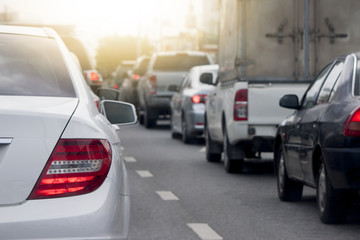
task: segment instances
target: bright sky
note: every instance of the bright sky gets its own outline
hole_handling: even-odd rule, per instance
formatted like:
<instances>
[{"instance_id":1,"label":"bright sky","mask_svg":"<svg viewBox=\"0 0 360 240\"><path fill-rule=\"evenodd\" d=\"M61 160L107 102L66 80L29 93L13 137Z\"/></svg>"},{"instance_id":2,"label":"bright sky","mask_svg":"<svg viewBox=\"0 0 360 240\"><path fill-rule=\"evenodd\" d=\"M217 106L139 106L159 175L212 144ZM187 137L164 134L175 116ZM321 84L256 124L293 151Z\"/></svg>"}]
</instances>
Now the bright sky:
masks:
<instances>
[{"instance_id":1,"label":"bright sky","mask_svg":"<svg viewBox=\"0 0 360 240\"><path fill-rule=\"evenodd\" d=\"M6 11L11 13L15 12L18 16L18 21L23 24L63 24L76 25L77 34L88 46L92 55L94 55L100 38L111 35L117 34L123 36L129 35L136 36L146 36L150 39L158 39L162 36L176 35L185 28L185 17L188 13L190 4L194 6L194 12L199 13L201 0L0 0L0 13Z\"/></svg>"},{"instance_id":2,"label":"bright sky","mask_svg":"<svg viewBox=\"0 0 360 240\"><path fill-rule=\"evenodd\" d=\"M198 13L200 6L198 0L30 0L0 0L0 11L3 12L6 6L7 10L17 12L21 21L32 23L47 24L76 24L81 31L90 32L95 32L99 35L107 35L115 33L122 35L138 35L140 31L142 35L158 35L162 32L163 35L174 35L184 28L184 17L188 11L190 2ZM166 22L165 26L161 27L161 22Z\"/></svg>"}]
</instances>

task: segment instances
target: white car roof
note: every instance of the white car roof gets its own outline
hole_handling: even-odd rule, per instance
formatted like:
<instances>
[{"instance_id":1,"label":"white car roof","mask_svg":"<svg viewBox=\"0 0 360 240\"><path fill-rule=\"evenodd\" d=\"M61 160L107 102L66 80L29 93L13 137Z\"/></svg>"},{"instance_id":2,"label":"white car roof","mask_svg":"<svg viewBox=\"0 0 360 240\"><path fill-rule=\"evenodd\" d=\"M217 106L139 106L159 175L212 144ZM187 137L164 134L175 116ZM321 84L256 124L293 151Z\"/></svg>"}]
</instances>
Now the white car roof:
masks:
<instances>
[{"instance_id":1,"label":"white car roof","mask_svg":"<svg viewBox=\"0 0 360 240\"><path fill-rule=\"evenodd\" d=\"M197 68L201 71L215 71L219 69L219 65L217 64L213 64L209 65L204 65L196 66L193 68Z\"/></svg>"},{"instance_id":2,"label":"white car roof","mask_svg":"<svg viewBox=\"0 0 360 240\"><path fill-rule=\"evenodd\" d=\"M0 33L13 34L29 35L43 37L49 37L49 35L45 28L33 27L18 26L6 25L0 25Z\"/></svg>"}]
</instances>

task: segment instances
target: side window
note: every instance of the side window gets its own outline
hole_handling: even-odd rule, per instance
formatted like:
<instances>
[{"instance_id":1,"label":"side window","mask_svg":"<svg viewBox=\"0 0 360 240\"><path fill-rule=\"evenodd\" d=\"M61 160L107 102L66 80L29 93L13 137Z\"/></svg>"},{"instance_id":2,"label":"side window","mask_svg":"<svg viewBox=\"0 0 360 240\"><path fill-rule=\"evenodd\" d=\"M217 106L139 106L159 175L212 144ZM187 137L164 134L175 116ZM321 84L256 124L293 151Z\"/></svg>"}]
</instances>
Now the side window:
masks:
<instances>
[{"instance_id":1,"label":"side window","mask_svg":"<svg viewBox=\"0 0 360 240\"><path fill-rule=\"evenodd\" d=\"M192 76L189 76L187 83L185 87L190 88L192 88Z\"/></svg>"},{"instance_id":2,"label":"side window","mask_svg":"<svg viewBox=\"0 0 360 240\"><path fill-rule=\"evenodd\" d=\"M322 104L328 102L329 98L334 86L338 79L343 68L344 63L342 62L337 62L328 75L328 76L325 81L319 94L319 96L317 100L317 104Z\"/></svg>"},{"instance_id":3,"label":"side window","mask_svg":"<svg viewBox=\"0 0 360 240\"><path fill-rule=\"evenodd\" d=\"M187 85L187 84L189 80L189 75L188 75L182 80L179 91L182 92Z\"/></svg>"},{"instance_id":4,"label":"side window","mask_svg":"<svg viewBox=\"0 0 360 240\"><path fill-rule=\"evenodd\" d=\"M337 89L338 89L340 80L338 80L342 78L340 77L344 74L343 73L342 71L339 75L339 76L334 85L329 97L328 102L332 102L334 97L334 93L336 93Z\"/></svg>"},{"instance_id":5,"label":"side window","mask_svg":"<svg viewBox=\"0 0 360 240\"><path fill-rule=\"evenodd\" d=\"M302 105L302 109L306 109L310 108L315 105L315 102L321 86L332 64L328 64L320 73L313 83L307 91L306 94L303 99Z\"/></svg>"},{"instance_id":6,"label":"side window","mask_svg":"<svg viewBox=\"0 0 360 240\"><path fill-rule=\"evenodd\" d=\"M343 68L338 79L335 84L331 93L328 101L330 102L341 99L341 98L344 93L344 89L346 92L347 90L347 85L350 84L352 85L352 81L348 81L348 80L353 78L354 66L355 59L354 55L351 55L347 56L344 63L343 64ZM347 93L345 93L345 94L349 94Z\"/></svg>"},{"instance_id":7,"label":"side window","mask_svg":"<svg viewBox=\"0 0 360 240\"><path fill-rule=\"evenodd\" d=\"M360 60L357 60L356 63L356 75L354 85L354 89L353 91L355 96L360 96Z\"/></svg>"}]
</instances>

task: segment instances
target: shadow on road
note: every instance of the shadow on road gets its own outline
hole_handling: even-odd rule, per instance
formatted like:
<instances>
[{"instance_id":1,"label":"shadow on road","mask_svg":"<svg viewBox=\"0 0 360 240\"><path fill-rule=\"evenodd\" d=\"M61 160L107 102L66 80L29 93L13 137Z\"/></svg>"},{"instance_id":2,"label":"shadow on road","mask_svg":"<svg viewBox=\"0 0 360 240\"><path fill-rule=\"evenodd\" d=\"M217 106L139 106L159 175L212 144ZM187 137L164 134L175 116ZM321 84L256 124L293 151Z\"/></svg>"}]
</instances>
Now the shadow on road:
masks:
<instances>
[{"instance_id":1,"label":"shadow on road","mask_svg":"<svg viewBox=\"0 0 360 240\"><path fill-rule=\"evenodd\" d=\"M249 162L245 161L243 167L243 169L241 173L233 173L231 174L238 175L274 175L273 162L270 160L266 160L263 162ZM208 162L208 164L220 165L218 166L222 168L224 164L222 160L221 162ZM224 170L224 174L226 174L225 172Z\"/></svg>"},{"instance_id":2,"label":"shadow on road","mask_svg":"<svg viewBox=\"0 0 360 240\"><path fill-rule=\"evenodd\" d=\"M269 160L267 160L263 162L244 162L243 172L240 174L274 174L273 162Z\"/></svg>"},{"instance_id":3,"label":"shadow on road","mask_svg":"<svg viewBox=\"0 0 360 240\"><path fill-rule=\"evenodd\" d=\"M167 121L161 120L163 121L158 121L156 125L155 125L150 128L145 128L145 126L144 125L140 125L142 126L144 130L150 130L148 131L155 130L168 130L166 131L170 130L170 123L171 122Z\"/></svg>"}]
</instances>

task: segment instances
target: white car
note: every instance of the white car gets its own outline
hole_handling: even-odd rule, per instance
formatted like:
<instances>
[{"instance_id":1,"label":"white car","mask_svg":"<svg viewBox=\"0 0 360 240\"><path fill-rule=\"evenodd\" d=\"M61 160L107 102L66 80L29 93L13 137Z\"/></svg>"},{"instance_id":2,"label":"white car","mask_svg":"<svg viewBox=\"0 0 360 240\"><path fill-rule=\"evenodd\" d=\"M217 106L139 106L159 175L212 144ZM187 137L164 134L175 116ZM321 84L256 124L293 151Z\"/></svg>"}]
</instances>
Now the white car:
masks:
<instances>
[{"instance_id":1,"label":"white car","mask_svg":"<svg viewBox=\"0 0 360 240\"><path fill-rule=\"evenodd\" d=\"M203 72L210 73L214 75L213 79L217 79L218 65L204 65L200 66L196 66L190 69L178 88L177 85L169 86L177 90L173 96L170 103L171 111L171 137L176 138L178 134L181 134L183 143L189 143L194 139L198 137L203 137L204 133L204 126L205 104L208 94L212 91L214 87L208 84L204 84L200 82L200 77Z\"/></svg>"},{"instance_id":2,"label":"white car","mask_svg":"<svg viewBox=\"0 0 360 240\"><path fill-rule=\"evenodd\" d=\"M94 100L73 58L58 35L52 29L10 26L0 26L0 180L0 239L98 239L126 239L128 234L130 209L130 201L127 176L120 148L120 141L113 124L128 124L136 122L136 116L132 105L115 101L105 100L100 103L101 115L96 106Z\"/></svg>"}]
</instances>

